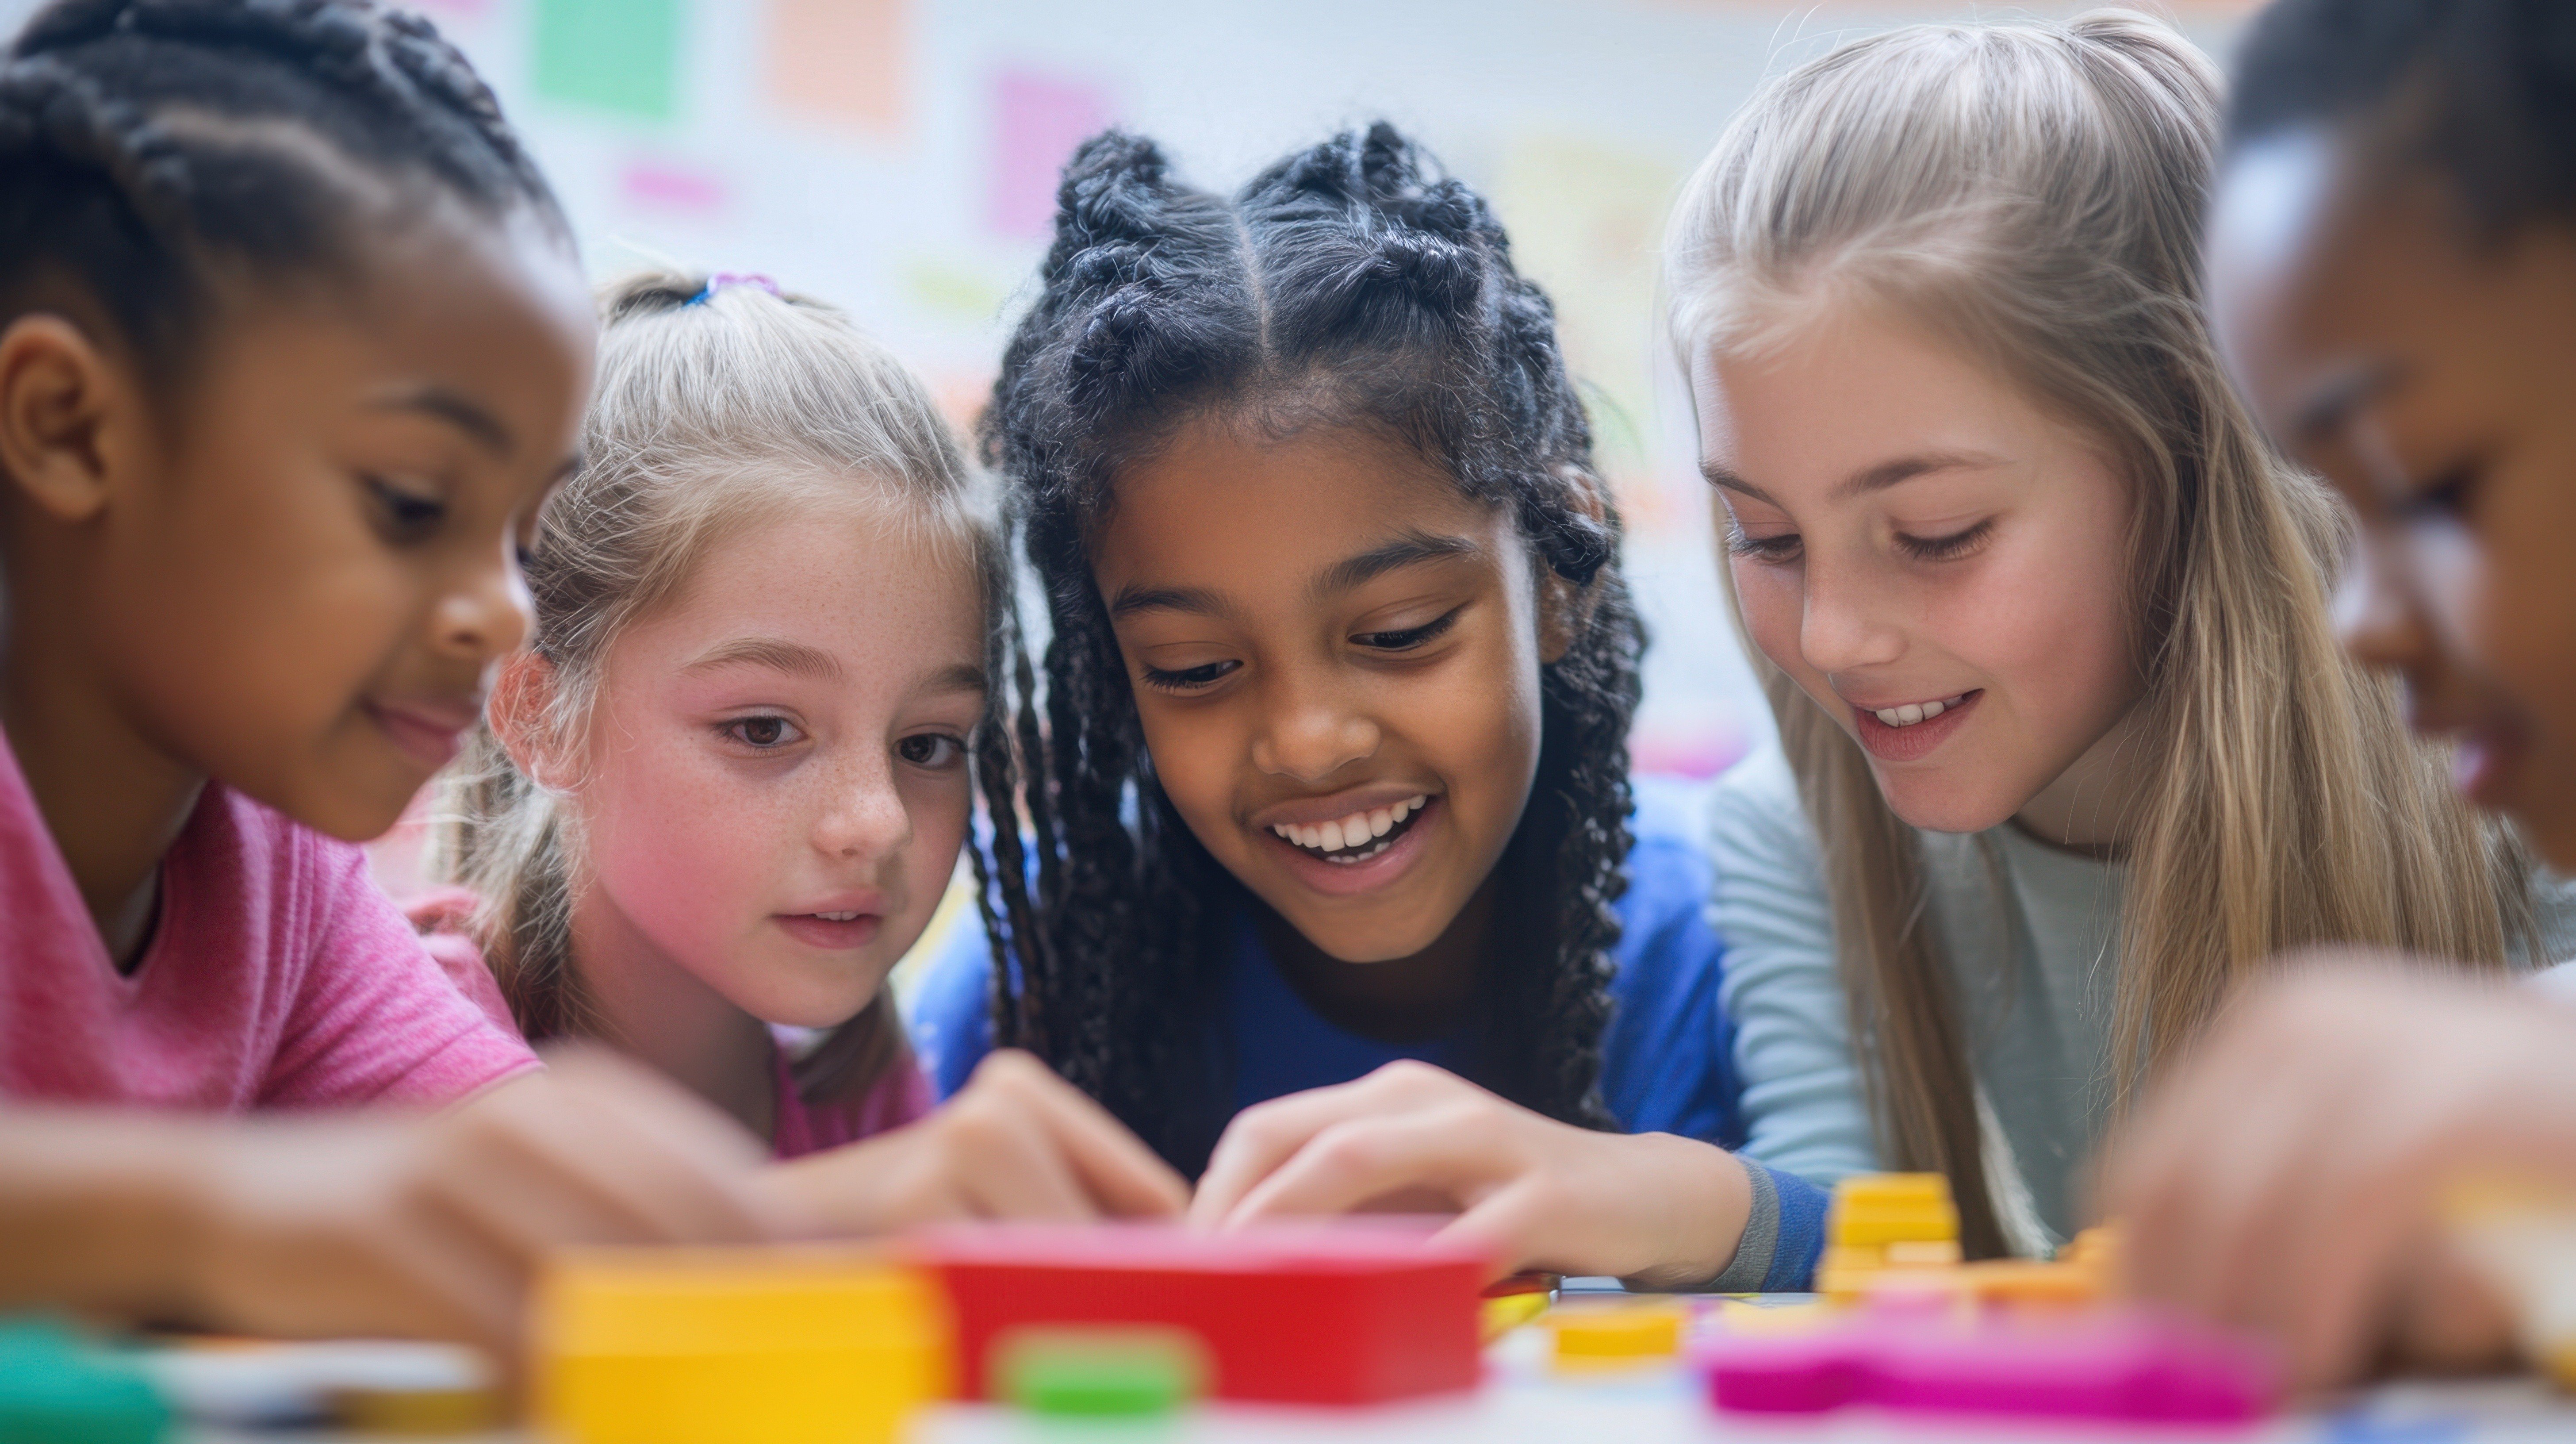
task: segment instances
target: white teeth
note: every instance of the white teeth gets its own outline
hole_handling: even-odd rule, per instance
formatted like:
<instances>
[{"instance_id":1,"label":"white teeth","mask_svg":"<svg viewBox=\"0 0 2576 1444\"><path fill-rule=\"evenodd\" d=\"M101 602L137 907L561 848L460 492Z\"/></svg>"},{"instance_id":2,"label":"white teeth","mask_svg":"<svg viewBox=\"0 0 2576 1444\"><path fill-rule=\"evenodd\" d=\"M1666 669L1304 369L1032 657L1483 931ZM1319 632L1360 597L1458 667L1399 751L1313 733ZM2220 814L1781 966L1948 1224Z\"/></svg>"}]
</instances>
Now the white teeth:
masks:
<instances>
[{"instance_id":1,"label":"white teeth","mask_svg":"<svg viewBox=\"0 0 2576 1444\"><path fill-rule=\"evenodd\" d=\"M1945 711L1960 704L1968 694L1960 695L1919 704L1904 704L1893 708L1873 709L1873 715L1885 725L1892 727L1910 726L1939 716Z\"/></svg>"},{"instance_id":2,"label":"white teeth","mask_svg":"<svg viewBox=\"0 0 2576 1444\"><path fill-rule=\"evenodd\" d=\"M1324 823L1312 825L1280 823L1271 825L1274 833L1288 842L1308 849L1336 855L1326 859L1338 863L1356 862L1386 850L1383 842L1365 851L1351 851L1374 839L1382 839L1407 818L1427 804L1429 794L1418 794L1410 799Z\"/></svg>"},{"instance_id":3,"label":"white teeth","mask_svg":"<svg viewBox=\"0 0 2576 1444\"><path fill-rule=\"evenodd\" d=\"M855 920L861 914L856 911L844 911L842 912L820 912L813 915L820 919L835 922L843 922Z\"/></svg>"}]
</instances>

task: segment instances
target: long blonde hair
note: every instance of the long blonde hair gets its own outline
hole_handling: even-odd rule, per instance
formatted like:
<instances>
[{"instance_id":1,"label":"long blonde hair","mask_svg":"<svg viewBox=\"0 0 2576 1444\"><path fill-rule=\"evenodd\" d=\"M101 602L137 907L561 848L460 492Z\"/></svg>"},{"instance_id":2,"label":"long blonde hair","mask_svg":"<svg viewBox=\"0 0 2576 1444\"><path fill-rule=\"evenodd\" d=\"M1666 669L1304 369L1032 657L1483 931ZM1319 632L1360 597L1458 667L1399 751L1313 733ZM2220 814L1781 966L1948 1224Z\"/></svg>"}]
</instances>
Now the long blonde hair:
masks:
<instances>
[{"instance_id":1,"label":"long blonde hair","mask_svg":"<svg viewBox=\"0 0 2576 1444\"><path fill-rule=\"evenodd\" d=\"M834 309L753 281L651 273L626 280L605 291L599 372L583 428L583 465L546 507L526 570L537 616L530 644L554 679L542 730L556 740L585 735L606 658L625 629L676 595L710 548L745 528L815 502L872 503L921 544L949 549L979 572L988 638L1000 613L1007 570L989 500L922 380ZM478 930L488 960L522 1030L536 1038L597 1030L581 992L570 932L582 857L572 808L521 770L486 724L443 784L432 865L482 898ZM906 1050L892 1000L884 992L798 1061L799 1092L816 1103L861 1097Z\"/></svg>"},{"instance_id":2,"label":"long blonde hair","mask_svg":"<svg viewBox=\"0 0 2576 1444\"><path fill-rule=\"evenodd\" d=\"M2330 631L2326 597L2348 533L2329 492L2270 450L2223 377L2202 312L2197 227L2218 135L2219 79L2209 62L2162 23L2108 10L2062 24L1909 27L1852 42L1767 84L1732 125L1679 202L1666 253L1675 341L1687 351L1761 346L1800 303L1887 302L1928 323L2097 441L2130 483L2135 636L2145 685L2138 733L2163 750L2130 832L2109 1074L2118 1103L2205 1023L2239 979L2277 950L2324 941L2385 945L2493 965L2530 929L2530 903L2518 850L2452 796L2439 758L2407 737L2390 686L2348 661ZM1887 1162L1950 1175L1972 1253L2001 1252L2006 1239L1986 1168L1968 1045L1927 906L1918 835L1889 809L1857 744L1786 675L1754 654L1822 850L1854 1040Z\"/></svg>"}]
</instances>

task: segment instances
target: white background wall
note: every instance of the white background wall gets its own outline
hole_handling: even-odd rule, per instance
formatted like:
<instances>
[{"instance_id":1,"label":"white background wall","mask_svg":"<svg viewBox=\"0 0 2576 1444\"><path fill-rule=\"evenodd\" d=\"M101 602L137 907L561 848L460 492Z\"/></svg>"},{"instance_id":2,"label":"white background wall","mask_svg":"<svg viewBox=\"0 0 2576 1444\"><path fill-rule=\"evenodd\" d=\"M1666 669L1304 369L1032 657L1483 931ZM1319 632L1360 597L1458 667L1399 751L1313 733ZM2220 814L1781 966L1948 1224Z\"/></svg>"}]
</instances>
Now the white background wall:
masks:
<instances>
[{"instance_id":1,"label":"white background wall","mask_svg":"<svg viewBox=\"0 0 2576 1444\"><path fill-rule=\"evenodd\" d=\"M1654 339L1654 250L1672 193L1756 82L1851 35L1906 21L2071 13L2083 6L1982 7L1932 0L1786 5L1749 0L1131 0L1113 6L1025 0L420 0L492 81L566 199L593 271L605 277L649 259L763 274L844 305L926 372L962 424L979 404L1041 245L1051 173L1080 133L1108 120L1157 136L1199 182L1229 189L1265 161L1343 126L1385 116L1421 137L1497 205L1524 267L1553 292L1573 369L1594 387L1602 454L1631 526L1629 565L1655 636L1637 745L1643 766L1704 774L1767 734L1770 723L1720 612L1703 484L1696 480L1687 409ZM2159 7L2216 52L2249 5L2233 0L2187 0ZM32 4L0 0L0 20L13 29Z\"/></svg>"}]
</instances>

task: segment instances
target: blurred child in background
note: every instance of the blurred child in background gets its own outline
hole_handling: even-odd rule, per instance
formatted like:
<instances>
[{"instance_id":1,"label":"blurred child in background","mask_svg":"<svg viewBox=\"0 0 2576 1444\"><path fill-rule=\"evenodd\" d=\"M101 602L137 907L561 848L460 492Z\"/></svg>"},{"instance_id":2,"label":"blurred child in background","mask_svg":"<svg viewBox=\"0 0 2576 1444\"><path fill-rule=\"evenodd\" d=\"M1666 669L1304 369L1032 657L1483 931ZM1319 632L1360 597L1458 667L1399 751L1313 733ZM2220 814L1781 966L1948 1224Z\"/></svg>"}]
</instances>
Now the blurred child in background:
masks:
<instances>
[{"instance_id":1,"label":"blurred child in background","mask_svg":"<svg viewBox=\"0 0 2576 1444\"><path fill-rule=\"evenodd\" d=\"M2228 152L2208 229L2212 307L2229 366L2274 437L2333 484L2359 519L2359 536L2339 604L2345 644L2359 661L2402 677L2414 726L2452 747L2454 779L2471 800L2514 818L2558 867L2576 867L2576 581L2566 558L2576 527L2576 45L2576 9L2534 0L2286 0L2258 20L2242 52ZM2502 1317L2447 1250L2437 1214L2445 1191L2464 1180L2538 1184L2576 1201L2576 1016L2518 989L2467 985L2425 972L2357 969L2340 957L2245 1000L2153 1106L2111 1171L2108 1204L2127 1218L2135 1286L2283 1337L2305 1382L2342 1383L2388 1356L2492 1362L2508 1345Z\"/></svg>"}]
</instances>

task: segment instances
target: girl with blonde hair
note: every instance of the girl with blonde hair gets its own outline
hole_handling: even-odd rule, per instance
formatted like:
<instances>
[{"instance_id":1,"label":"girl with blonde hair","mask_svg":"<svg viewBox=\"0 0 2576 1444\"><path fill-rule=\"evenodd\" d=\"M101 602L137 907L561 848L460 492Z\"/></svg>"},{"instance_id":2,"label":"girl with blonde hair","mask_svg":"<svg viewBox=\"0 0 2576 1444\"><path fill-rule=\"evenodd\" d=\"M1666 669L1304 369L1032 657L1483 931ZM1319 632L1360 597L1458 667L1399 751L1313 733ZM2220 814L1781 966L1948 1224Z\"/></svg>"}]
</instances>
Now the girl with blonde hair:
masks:
<instances>
[{"instance_id":1,"label":"girl with blonde hair","mask_svg":"<svg viewBox=\"0 0 2576 1444\"><path fill-rule=\"evenodd\" d=\"M547 506L525 566L536 619L528 650L505 666L482 732L446 790L442 857L450 877L479 897L478 939L517 1025L532 1038L593 1037L657 1067L769 1141L788 1183L820 1227L869 1230L953 1215L1172 1213L1184 1198L1180 1180L1095 1105L1024 1054L998 1055L937 1115L903 1036L884 979L928 925L956 866L979 776L1008 796L1008 755L989 733L993 629L1007 603L996 524L958 445L919 378L834 311L754 277L646 275L612 289L578 471Z\"/></svg>"},{"instance_id":2,"label":"girl with blonde hair","mask_svg":"<svg viewBox=\"0 0 2576 1444\"><path fill-rule=\"evenodd\" d=\"M1910 27L1850 43L1766 86L1692 180L1668 242L1673 325L1690 381L1742 629L1760 658L1782 745L1726 779L1713 810L1719 902L1755 1158L1820 1180L1871 1167L1936 1170L1951 1177L1971 1255L2042 1251L2081 1223L2080 1166L2139 1084L2195 1034L2260 960L2284 948L2333 941L2399 946L2494 969L2560 950L2576 911L2562 892L2531 889L2517 848L2450 795L2440 757L2408 740L2393 691L2338 652L2326 606L2346 527L2327 490L2276 458L2227 387L2202 315L2196 228L2217 140L2218 84L2209 62L2161 23L2102 11L2064 24Z\"/></svg>"}]
</instances>

